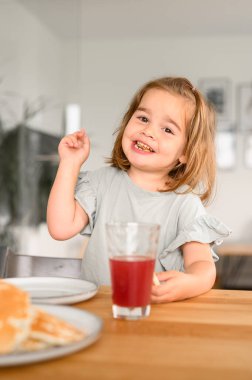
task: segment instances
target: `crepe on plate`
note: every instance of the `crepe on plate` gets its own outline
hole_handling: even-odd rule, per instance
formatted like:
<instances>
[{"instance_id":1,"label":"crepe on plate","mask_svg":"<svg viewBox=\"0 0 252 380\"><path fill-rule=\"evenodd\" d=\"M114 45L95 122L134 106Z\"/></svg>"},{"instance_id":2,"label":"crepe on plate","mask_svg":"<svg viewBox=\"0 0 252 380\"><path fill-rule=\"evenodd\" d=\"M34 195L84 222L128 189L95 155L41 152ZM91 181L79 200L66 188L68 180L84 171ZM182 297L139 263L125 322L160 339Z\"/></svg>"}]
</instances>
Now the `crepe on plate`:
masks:
<instances>
[{"instance_id":1,"label":"crepe on plate","mask_svg":"<svg viewBox=\"0 0 252 380\"><path fill-rule=\"evenodd\" d=\"M31 351L43 349L50 346L65 345L82 340L85 335L84 332L76 328L67 322L60 319L32 305L31 305L28 293L11 284L0 279L0 302L1 306L0 311L0 354L6 354L19 351Z\"/></svg>"},{"instance_id":2,"label":"crepe on plate","mask_svg":"<svg viewBox=\"0 0 252 380\"><path fill-rule=\"evenodd\" d=\"M11 352L17 349L21 342L25 340L29 333L30 326L32 319L32 309L30 308L30 304L29 295L25 292L12 285L0 280L0 352L2 354Z\"/></svg>"}]
</instances>

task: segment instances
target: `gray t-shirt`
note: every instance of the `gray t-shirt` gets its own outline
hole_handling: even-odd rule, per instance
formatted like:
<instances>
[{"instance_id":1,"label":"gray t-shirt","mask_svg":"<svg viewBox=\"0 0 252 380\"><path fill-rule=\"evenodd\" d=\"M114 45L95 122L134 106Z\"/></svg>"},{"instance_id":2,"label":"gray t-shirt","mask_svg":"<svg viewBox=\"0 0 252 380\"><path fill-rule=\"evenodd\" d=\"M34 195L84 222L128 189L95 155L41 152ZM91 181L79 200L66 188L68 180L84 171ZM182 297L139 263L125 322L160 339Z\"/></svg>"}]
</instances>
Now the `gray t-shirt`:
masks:
<instances>
[{"instance_id":1,"label":"gray t-shirt","mask_svg":"<svg viewBox=\"0 0 252 380\"><path fill-rule=\"evenodd\" d=\"M161 227L158 251L155 268L156 272L170 270L183 271L184 267L181 247L185 242L195 241L206 243L219 243L230 234L230 230L221 222L207 213L198 196L194 194L178 194L174 192L153 192L144 190L134 184L126 172L112 167L105 167L95 171L80 173L76 187L75 198L88 215L89 223L80 234L91 236L84 256L82 267L82 277L99 285L110 284L109 262L105 230L105 224L112 221L133 222L143 222L158 223ZM218 259L217 255L212 251L214 259Z\"/></svg>"}]
</instances>

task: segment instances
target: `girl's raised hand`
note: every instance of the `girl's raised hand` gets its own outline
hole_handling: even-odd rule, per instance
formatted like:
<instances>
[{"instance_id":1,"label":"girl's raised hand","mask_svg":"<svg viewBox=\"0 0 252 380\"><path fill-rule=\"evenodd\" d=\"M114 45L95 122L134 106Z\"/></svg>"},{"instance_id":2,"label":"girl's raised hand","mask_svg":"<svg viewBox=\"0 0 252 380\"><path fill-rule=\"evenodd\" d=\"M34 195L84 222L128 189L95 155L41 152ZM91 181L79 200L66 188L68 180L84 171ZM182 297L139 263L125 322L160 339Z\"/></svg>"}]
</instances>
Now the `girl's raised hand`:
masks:
<instances>
[{"instance_id":1,"label":"girl's raised hand","mask_svg":"<svg viewBox=\"0 0 252 380\"><path fill-rule=\"evenodd\" d=\"M71 160L80 166L86 161L89 155L90 149L90 141L84 129L81 130L69 135L64 136L59 144L58 150L60 158L60 160Z\"/></svg>"}]
</instances>

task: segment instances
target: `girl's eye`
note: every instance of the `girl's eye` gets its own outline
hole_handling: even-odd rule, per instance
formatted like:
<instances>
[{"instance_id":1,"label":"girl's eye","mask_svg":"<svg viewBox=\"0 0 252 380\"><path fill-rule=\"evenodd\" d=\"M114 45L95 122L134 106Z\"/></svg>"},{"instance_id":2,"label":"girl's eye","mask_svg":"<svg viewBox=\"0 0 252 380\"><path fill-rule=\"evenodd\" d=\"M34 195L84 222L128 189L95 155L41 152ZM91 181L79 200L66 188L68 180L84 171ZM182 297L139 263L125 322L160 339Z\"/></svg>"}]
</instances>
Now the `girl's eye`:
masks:
<instances>
[{"instance_id":1,"label":"girl's eye","mask_svg":"<svg viewBox=\"0 0 252 380\"><path fill-rule=\"evenodd\" d=\"M170 134L175 134L173 132L170 128L166 127L167 128L163 128L164 132Z\"/></svg>"},{"instance_id":2,"label":"girl's eye","mask_svg":"<svg viewBox=\"0 0 252 380\"><path fill-rule=\"evenodd\" d=\"M144 123L148 123L148 121L149 121L147 117L143 116L139 116L138 119Z\"/></svg>"}]
</instances>

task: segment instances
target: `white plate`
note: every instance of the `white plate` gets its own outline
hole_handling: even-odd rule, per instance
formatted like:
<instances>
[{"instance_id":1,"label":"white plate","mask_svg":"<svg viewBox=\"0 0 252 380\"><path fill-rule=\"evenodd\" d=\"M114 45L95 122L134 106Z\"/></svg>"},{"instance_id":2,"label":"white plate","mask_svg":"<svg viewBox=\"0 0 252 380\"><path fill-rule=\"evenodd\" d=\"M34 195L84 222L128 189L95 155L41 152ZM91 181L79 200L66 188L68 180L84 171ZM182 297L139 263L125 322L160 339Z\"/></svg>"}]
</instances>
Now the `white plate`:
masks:
<instances>
[{"instance_id":1,"label":"white plate","mask_svg":"<svg viewBox=\"0 0 252 380\"><path fill-rule=\"evenodd\" d=\"M53 347L39 351L18 353L6 355L0 355L0 367L2 367L29 364L48 360L68 355L84 348L92 344L99 338L103 323L101 319L93 314L76 308L64 306L41 305L37 305L42 309L49 313L54 315L70 323L81 330L85 331L85 337L81 341L64 346Z\"/></svg>"},{"instance_id":2,"label":"white plate","mask_svg":"<svg viewBox=\"0 0 252 380\"><path fill-rule=\"evenodd\" d=\"M78 279L55 277L26 277L24 278L11 278L5 279L5 281L17 286L28 292L30 294L33 303L60 304L71 304L83 301L91 298L96 294L98 289L96 285L90 282L84 280Z\"/></svg>"}]
</instances>

